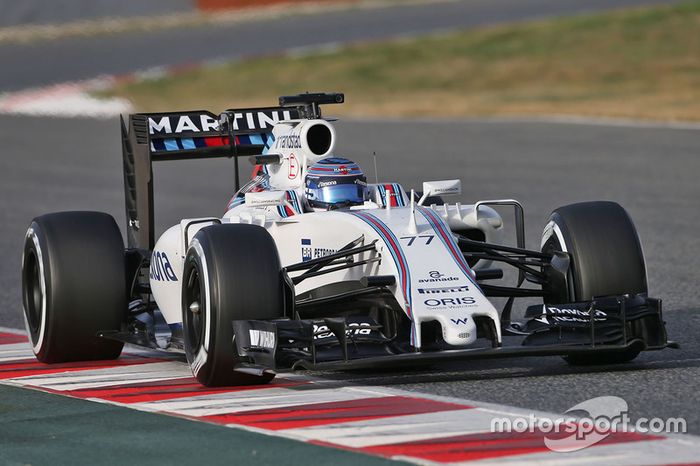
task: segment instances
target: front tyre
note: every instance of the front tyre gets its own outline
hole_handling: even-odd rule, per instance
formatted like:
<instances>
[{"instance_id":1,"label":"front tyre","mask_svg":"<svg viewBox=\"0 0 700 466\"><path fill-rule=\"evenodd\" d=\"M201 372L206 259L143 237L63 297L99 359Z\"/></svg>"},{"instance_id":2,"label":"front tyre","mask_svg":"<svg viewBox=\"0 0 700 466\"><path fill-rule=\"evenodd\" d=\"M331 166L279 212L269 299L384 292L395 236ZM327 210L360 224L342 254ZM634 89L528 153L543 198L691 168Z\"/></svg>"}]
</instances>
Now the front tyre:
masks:
<instances>
[{"instance_id":1,"label":"front tyre","mask_svg":"<svg viewBox=\"0 0 700 466\"><path fill-rule=\"evenodd\" d=\"M273 239L264 228L252 225L237 224L233 225L213 225L202 229L194 237L187 252L184 266L182 296L183 328L187 359L197 380L205 386L246 385L267 383L275 376L270 370L258 373L236 369L242 362L236 350L232 324L233 320L261 320L281 318L284 314L284 288L279 256Z\"/></svg>"},{"instance_id":2,"label":"front tyre","mask_svg":"<svg viewBox=\"0 0 700 466\"><path fill-rule=\"evenodd\" d=\"M635 227L628 213L618 203L601 201L572 204L558 208L551 215L543 233L542 242L542 252L550 254L554 251L568 252L570 260L568 277L552 276L543 287L545 304L558 304L593 300L597 297L630 294L647 294L646 265L640 241ZM627 352L601 353L590 355L570 355L565 358L569 363L586 365L629 362L641 352L633 349Z\"/></svg>"},{"instance_id":3,"label":"front tyre","mask_svg":"<svg viewBox=\"0 0 700 466\"><path fill-rule=\"evenodd\" d=\"M113 359L120 355L123 344L98 337L97 332L107 330L120 330L127 308L124 248L120 231L113 218L107 214L96 212L63 212L40 216L33 220L26 234L22 264L22 291L25 322L36 359L45 363Z\"/></svg>"}]
</instances>

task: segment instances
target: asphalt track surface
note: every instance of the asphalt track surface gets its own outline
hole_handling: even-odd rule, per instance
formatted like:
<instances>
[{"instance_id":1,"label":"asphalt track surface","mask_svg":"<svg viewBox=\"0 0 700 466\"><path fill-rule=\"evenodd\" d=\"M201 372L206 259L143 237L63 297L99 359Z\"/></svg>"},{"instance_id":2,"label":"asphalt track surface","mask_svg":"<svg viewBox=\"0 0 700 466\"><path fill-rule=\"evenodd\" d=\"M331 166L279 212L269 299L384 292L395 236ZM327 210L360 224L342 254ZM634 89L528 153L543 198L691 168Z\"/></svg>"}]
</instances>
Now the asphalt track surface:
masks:
<instances>
[{"instance_id":1,"label":"asphalt track surface","mask_svg":"<svg viewBox=\"0 0 700 466\"><path fill-rule=\"evenodd\" d=\"M533 358L498 361L443 364L409 372L381 373L322 373L323 377L518 406L560 413L577 403L596 396L617 395L628 401L631 416L686 417L690 433L700 434L700 345L696 336L700 333L700 273L694 259L700 254L698 203L700 191L696 178L700 170L700 141L698 130L665 128L619 127L532 122L467 120L460 122L338 122L338 153L356 159L373 179L371 152L376 151L381 180L402 182L406 187L419 187L420 180L461 177L464 183L463 201L515 197L525 204L528 247L537 247L540 232L550 211L558 206L582 200L607 199L623 203L635 221L646 251L652 295L663 298L670 337L680 342L683 349L642 354L634 363L613 367L571 368L558 358ZM25 117L0 117L0 140L4 141L0 163L0 224L4 225L0 243L0 325L21 328L19 269L23 234L32 217L46 212L85 209L106 211L124 224L121 164L117 121L68 120ZM159 231L185 217L221 215L233 187L233 170L230 160L166 162L155 167L156 219Z\"/></svg>"},{"instance_id":2,"label":"asphalt track surface","mask_svg":"<svg viewBox=\"0 0 700 466\"><path fill-rule=\"evenodd\" d=\"M195 63L212 59L232 59L278 53L291 48L314 46L323 44L382 39L394 36L423 34L447 29L470 28L498 23L574 14L649 4L669 4L678 2L671 0L465 0L408 6L403 5L379 9L357 10L263 20L240 24L184 28L114 35L102 35L89 38L69 38L20 44L0 44L0 60L3 70L0 74L0 91L13 91L69 81L93 78L103 74L118 75L159 66Z\"/></svg>"}]
</instances>

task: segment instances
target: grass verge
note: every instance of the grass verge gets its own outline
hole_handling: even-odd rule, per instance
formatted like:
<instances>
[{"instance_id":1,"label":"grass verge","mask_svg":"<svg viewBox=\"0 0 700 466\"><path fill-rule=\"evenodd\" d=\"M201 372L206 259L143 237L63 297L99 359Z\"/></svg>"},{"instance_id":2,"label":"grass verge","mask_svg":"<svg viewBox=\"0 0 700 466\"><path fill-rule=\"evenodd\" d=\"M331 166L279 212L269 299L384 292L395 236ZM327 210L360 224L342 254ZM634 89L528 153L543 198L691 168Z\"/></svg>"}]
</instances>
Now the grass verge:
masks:
<instances>
[{"instance_id":1,"label":"grass verge","mask_svg":"<svg viewBox=\"0 0 700 466\"><path fill-rule=\"evenodd\" d=\"M333 114L357 116L460 116L552 114L621 117L667 120L700 120L700 0L673 6L642 8L570 18L548 20L525 24L507 25L421 38L363 44L302 54L263 58L191 70L159 79L121 84L107 94L128 98L143 112L206 107L216 112L229 107L272 105L276 96L307 91L344 91L348 103L332 110Z\"/></svg>"}]
</instances>

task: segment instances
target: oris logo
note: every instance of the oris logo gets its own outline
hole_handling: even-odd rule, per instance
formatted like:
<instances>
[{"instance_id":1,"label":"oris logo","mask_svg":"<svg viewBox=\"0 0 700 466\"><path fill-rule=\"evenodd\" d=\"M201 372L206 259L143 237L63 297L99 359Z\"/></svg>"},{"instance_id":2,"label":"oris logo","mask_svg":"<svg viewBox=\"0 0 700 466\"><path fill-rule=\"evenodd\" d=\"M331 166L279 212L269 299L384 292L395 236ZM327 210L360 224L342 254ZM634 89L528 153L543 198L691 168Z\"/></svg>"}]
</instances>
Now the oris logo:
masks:
<instances>
[{"instance_id":1,"label":"oris logo","mask_svg":"<svg viewBox=\"0 0 700 466\"><path fill-rule=\"evenodd\" d=\"M424 304L430 307L436 307L457 306L472 305L476 304L476 300L472 297L460 297L456 298L428 299L424 301Z\"/></svg>"}]
</instances>

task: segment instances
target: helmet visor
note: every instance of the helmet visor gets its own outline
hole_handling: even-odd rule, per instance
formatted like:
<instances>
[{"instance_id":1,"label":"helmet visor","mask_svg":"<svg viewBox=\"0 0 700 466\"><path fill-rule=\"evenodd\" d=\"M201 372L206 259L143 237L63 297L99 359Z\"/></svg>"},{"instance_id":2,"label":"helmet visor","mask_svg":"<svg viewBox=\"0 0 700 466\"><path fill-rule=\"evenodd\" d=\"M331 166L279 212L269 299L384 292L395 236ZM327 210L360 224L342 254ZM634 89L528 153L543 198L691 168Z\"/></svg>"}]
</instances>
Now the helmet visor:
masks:
<instances>
[{"instance_id":1,"label":"helmet visor","mask_svg":"<svg viewBox=\"0 0 700 466\"><path fill-rule=\"evenodd\" d=\"M356 205L363 204L365 200L365 190L363 185L354 183L350 184L341 184L323 187L317 189L317 200L327 204L343 204Z\"/></svg>"}]
</instances>

